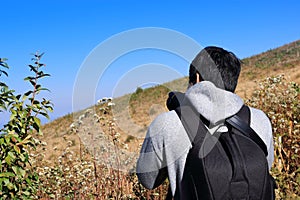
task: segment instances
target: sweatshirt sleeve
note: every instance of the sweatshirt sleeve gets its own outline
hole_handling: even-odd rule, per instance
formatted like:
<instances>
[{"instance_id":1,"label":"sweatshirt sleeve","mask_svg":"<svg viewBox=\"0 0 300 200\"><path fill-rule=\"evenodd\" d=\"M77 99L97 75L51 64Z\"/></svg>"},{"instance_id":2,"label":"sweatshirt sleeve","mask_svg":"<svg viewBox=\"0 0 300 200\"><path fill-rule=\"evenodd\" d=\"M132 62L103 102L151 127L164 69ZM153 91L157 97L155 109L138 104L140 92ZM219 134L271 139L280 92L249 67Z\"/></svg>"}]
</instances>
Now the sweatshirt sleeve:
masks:
<instances>
[{"instance_id":1,"label":"sweatshirt sleeve","mask_svg":"<svg viewBox=\"0 0 300 200\"><path fill-rule=\"evenodd\" d=\"M173 193L176 189L176 181L180 181L182 177L185 164L185 159L188 152L191 147L191 143L179 118L175 111L169 111L160 115L153 121L149 127L141 149L139 158L137 162L137 175L140 182L147 188L151 189L155 188L161 184L168 176L170 183Z\"/></svg>"},{"instance_id":2,"label":"sweatshirt sleeve","mask_svg":"<svg viewBox=\"0 0 300 200\"><path fill-rule=\"evenodd\" d=\"M149 189L153 189L159 186L167 177L168 176L167 169L166 165L164 161L165 159L160 155L162 154L158 154L156 149L153 143L153 140L158 141L153 137L162 137L162 127L158 129L157 122L158 118L156 120L152 122L148 130L141 149L139 158L137 162L137 175L140 182L143 186ZM163 138L160 139L163 140Z\"/></svg>"},{"instance_id":3,"label":"sweatshirt sleeve","mask_svg":"<svg viewBox=\"0 0 300 200\"><path fill-rule=\"evenodd\" d=\"M268 164L269 169L271 169L273 161L274 161L274 155L273 136L271 123L270 121L266 114L262 111L254 108L251 108L251 121L250 125L253 130L255 130L258 135L259 135L266 145L268 150L268 154L267 158Z\"/></svg>"}]
</instances>

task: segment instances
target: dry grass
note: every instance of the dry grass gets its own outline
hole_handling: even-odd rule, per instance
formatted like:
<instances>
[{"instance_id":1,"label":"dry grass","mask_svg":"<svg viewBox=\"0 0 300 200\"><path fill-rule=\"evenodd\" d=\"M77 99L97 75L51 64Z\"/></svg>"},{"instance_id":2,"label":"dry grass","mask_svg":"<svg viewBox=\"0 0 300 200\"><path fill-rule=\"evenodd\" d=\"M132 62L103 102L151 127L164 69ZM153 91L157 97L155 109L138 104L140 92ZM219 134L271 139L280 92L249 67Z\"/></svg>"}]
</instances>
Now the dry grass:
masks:
<instances>
[{"instance_id":1,"label":"dry grass","mask_svg":"<svg viewBox=\"0 0 300 200\"><path fill-rule=\"evenodd\" d=\"M185 91L187 78L183 78L164 85L138 91L114 100L115 106L108 106L108 103L95 106L77 113L67 115L43 126L44 136L40 139L48 143L40 147L35 153L36 166L40 173L42 183L39 197L46 199L51 197L61 199L163 199L166 192L167 183L154 191L148 191L139 184L134 174L135 162L148 126L155 116L166 110L165 101L170 90ZM292 81L300 83L300 59L298 55L299 41L277 49L278 53L270 51L244 60L244 65L236 92L245 99L251 99L254 92L259 90L259 83L267 77L284 73L288 83ZM276 169L278 162L279 152L287 152L287 147L276 147L281 148L285 151L276 150ZM286 190L281 190L276 194L281 197ZM293 151L289 154L285 154L284 158L294 156ZM287 172L285 171L272 171L276 174ZM288 52L287 57L282 56L282 52ZM284 133L280 132L275 140ZM285 184L288 179L284 180L280 179ZM275 112L284 112L278 110Z\"/></svg>"}]
</instances>

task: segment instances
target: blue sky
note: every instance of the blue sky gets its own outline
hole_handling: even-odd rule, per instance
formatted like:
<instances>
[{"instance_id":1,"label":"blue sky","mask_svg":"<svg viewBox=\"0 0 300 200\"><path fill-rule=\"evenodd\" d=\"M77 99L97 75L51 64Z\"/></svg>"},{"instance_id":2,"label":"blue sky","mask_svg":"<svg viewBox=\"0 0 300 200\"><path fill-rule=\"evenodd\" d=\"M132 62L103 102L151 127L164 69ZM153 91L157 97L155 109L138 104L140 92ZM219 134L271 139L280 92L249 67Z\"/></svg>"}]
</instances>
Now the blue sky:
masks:
<instances>
[{"instance_id":1,"label":"blue sky","mask_svg":"<svg viewBox=\"0 0 300 200\"><path fill-rule=\"evenodd\" d=\"M71 1L45 0L41 1L33 0L31 1L2 1L0 14L1 24L1 37L0 57L8 58L8 64L10 65L9 78L5 80L11 88L15 89L20 93L26 91L30 85L24 84L23 78L30 73L26 64L30 64L31 54L37 51L45 52L43 62L47 64L45 71L53 75L42 82L44 86L50 89L51 93L45 95L51 99L55 105L54 111L51 115L52 120L73 111L72 102L74 86L83 64L95 49L118 34L131 30L147 27L155 27L173 30L190 38L202 46L217 45L234 52L240 58L248 57L291 42L300 39L300 19L298 14L300 9L300 2L296 0L278 1L239 0L193 1L143 1L89 0L83 1L75 0ZM113 61L99 80L95 94L95 100L104 96L116 96L130 92L135 88L142 85L140 82L132 83L131 87L124 89L118 93L113 92L120 81L127 74L138 67L152 63L157 63L172 68L180 76L188 75L188 61L181 58L169 52L155 49L144 49L130 52ZM89 106L88 102L82 101L81 107ZM122 48L123 44L113 46L115 49ZM165 78L172 80L176 75ZM85 96L84 90L81 96Z\"/></svg>"}]
</instances>

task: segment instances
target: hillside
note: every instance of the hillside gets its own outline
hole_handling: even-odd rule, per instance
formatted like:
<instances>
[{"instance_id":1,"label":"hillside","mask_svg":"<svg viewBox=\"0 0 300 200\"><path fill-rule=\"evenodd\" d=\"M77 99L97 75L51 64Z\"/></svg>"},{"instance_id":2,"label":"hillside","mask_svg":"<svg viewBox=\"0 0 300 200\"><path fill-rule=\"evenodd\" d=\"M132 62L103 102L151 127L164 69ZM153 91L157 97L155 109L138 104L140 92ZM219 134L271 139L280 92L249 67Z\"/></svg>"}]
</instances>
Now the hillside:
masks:
<instances>
[{"instance_id":1,"label":"hillside","mask_svg":"<svg viewBox=\"0 0 300 200\"><path fill-rule=\"evenodd\" d=\"M44 157L43 161L53 163L67 148L75 152L79 155L81 150L85 147L90 151L95 147L104 146L103 141L106 141L106 147L113 148L112 138L116 137L112 133L112 123L114 133L117 133L119 148L125 151L124 154L129 154L134 157L139 152L139 148L149 124L155 116L166 110L165 102L170 86L184 92L187 85L187 78L182 78L162 85L146 89L138 89L135 93L114 99L115 106L108 106L108 103L95 106L77 113L69 114L43 126L44 135L41 139L47 143L47 146L43 146ZM255 89L258 81L268 76L283 74L289 79L294 81L300 84L300 40L275 49L264 52L242 60L243 64L239 83L236 92L245 99L250 96ZM130 167L134 166L134 160Z\"/></svg>"},{"instance_id":2,"label":"hillside","mask_svg":"<svg viewBox=\"0 0 300 200\"><path fill-rule=\"evenodd\" d=\"M257 82L262 79L269 76L274 76L280 74L285 74L288 79L294 81L298 83L300 82L300 40L296 41L288 44L275 49L269 50L260 54L249 57L242 60L243 64L241 75L239 79L239 83L236 91L239 95L245 98L249 97L257 86Z\"/></svg>"}]
</instances>

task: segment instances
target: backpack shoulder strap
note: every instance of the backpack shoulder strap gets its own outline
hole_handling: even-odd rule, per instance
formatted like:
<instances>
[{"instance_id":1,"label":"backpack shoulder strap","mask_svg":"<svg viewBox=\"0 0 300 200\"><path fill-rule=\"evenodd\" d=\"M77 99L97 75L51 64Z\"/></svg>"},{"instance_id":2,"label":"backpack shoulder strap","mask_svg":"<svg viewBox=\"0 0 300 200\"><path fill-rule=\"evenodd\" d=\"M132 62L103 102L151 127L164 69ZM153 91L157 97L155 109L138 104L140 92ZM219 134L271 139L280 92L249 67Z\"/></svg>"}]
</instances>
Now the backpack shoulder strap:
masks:
<instances>
[{"instance_id":1,"label":"backpack shoulder strap","mask_svg":"<svg viewBox=\"0 0 300 200\"><path fill-rule=\"evenodd\" d=\"M240 112L235 115L231 117L226 120L227 124L228 124L233 127L240 131L240 132L254 141L263 151L266 157L268 154L267 148L266 146L262 139L258 136L256 132L250 127L249 122L251 120L249 120L247 124L241 117L245 118L243 117L246 115L250 116L250 108L244 105L243 106ZM250 117L248 118L250 119Z\"/></svg>"},{"instance_id":2,"label":"backpack shoulder strap","mask_svg":"<svg viewBox=\"0 0 300 200\"><path fill-rule=\"evenodd\" d=\"M175 109L175 111L180 119L183 126L186 131L193 147L195 144L196 143L201 145L204 139L206 131L206 129L204 125L208 121L202 118L199 113L194 110L191 106L185 105L187 106L181 106Z\"/></svg>"}]
</instances>

